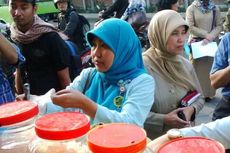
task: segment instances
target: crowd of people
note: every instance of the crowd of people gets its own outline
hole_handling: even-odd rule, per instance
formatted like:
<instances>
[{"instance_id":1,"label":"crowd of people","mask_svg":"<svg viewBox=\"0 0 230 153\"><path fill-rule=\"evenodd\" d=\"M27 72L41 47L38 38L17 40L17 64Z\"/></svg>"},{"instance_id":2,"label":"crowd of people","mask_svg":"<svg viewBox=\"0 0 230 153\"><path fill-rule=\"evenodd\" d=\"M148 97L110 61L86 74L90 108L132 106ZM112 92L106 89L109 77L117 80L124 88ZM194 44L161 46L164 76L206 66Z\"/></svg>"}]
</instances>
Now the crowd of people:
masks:
<instances>
[{"instance_id":1,"label":"crowd of people","mask_svg":"<svg viewBox=\"0 0 230 153\"><path fill-rule=\"evenodd\" d=\"M222 143L226 149L230 149L230 135L228 128L230 121L229 115L230 101L230 70L229 66L230 44L230 33L225 34L219 43L218 37L223 27L225 32L229 32L229 10L223 25L218 7L210 0L196 0L186 9L185 20L178 12L178 1L161 0L157 3L158 12L154 14L148 26L148 38L151 46L143 53L140 41L132 26L128 21L132 14L140 11L145 13L145 2L141 0L118 0L100 15L104 20L85 34L85 38L78 38L80 20L77 11L68 0L54 0L55 7L60 10L58 17L58 28L44 21L36 14L36 0L9 0L9 9L13 22L10 27L12 44L0 33L0 63L5 60L16 68L15 79L15 89L12 89L1 67L0 72L0 104L15 101L15 95L20 101L26 97L22 86L29 82L31 94L39 96L46 94L51 89L55 89L51 96L52 103L65 108L79 109L90 117L92 125L101 123L112 123L117 122L135 124L145 129L148 137L153 140L149 145L156 150L164 143L173 139L167 132L173 129L178 130L181 136L202 136L215 139ZM91 48L91 57L94 67L85 68L71 80L70 74L71 48L67 45L66 41L72 42L75 49L82 53L86 45ZM214 57L202 57L194 60L191 52L190 59L183 57L184 45L189 36L188 45L201 40L204 46L210 42L218 42L218 48ZM215 96L215 92L217 88L222 88L222 96L213 113L213 122L195 126L196 116L205 104Z\"/></svg>"}]
</instances>

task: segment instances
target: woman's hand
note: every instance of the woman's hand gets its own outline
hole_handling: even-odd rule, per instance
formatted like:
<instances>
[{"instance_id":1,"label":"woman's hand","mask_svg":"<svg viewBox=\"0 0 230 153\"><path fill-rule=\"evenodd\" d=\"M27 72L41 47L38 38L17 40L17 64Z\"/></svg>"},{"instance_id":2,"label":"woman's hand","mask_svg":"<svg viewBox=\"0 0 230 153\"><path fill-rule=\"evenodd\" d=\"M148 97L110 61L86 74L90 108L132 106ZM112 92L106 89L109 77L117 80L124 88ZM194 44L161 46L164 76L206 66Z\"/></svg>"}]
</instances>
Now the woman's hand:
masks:
<instances>
[{"instance_id":1,"label":"woman's hand","mask_svg":"<svg viewBox=\"0 0 230 153\"><path fill-rule=\"evenodd\" d=\"M60 91L59 91L51 95L51 100L52 100L54 104L58 105L64 108L79 108L81 109L92 118L94 118L97 110L97 104L93 101L84 95L80 92L76 90L69 90L65 89Z\"/></svg>"},{"instance_id":2,"label":"woman's hand","mask_svg":"<svg viewBox=\"0 0 230 153\"><path fill-rule=\"evenodd\" d=\"M206 39L210 42L214 40L216 38L211 34L207 34L205 38Z\"/></svg>"},{"instance_id":3,"label":"woman's hand","mask_svg":"<svg viewBox=\"0 0 230 153\"><path fill-rule=\"evenodd\" d=\"M159 150L160 147L167 142L171 140L169 139L167 134L165 134L161 136L148 143L147 146L155 153Z\"/></svg>"},{"instance_id":4,"label":"woman's hand","mask_svg":"<svg viewBox=\"0 0 230 153\"><path fill-rule=\"evenodd\" d=\"M26 100L31 101L35 101L42 96L32 95L30 93L29 99L26 99L26 97L24 93L22 94L17 95L15 99L17 100L15 101L22 101Z\"/></svg>"},{"instance_id":5,"label":"woman's hand","mask_svg":"<svg viewBox=\"0 0 230 153\"><path fill-rule=\"evenodd\" d=\"M186 109L184 108L179 108L175 110L174 110L171 112L165 115L164 120L164 124L168 125L173 128L181 128L185 127L190 126L190 121L184 121L184 120L179 118L177 114L178 114L179 111L183 111Z\"/></svg>"},{"instance_id":6,"label":"woman's hand","mask_svg":"<svg viewBox=\"0 0 230 153\"><path fill-rule=\"evenodd\" d=\"M203 39L202 44L203 45L207 45L209 42L209 40L207 39Z\"/></svg>"},{"instance_id":7,"label":"woman's hand","mask_svg":"<svg viewBox=\"0 0 230 153\"><path fill-rule=\"evenodd\" d=\"M15 100L18 101L23 101L25 98L25 94L20 94L16 96Z\"/></svg>"},{"instance_id":8,"label":"woman's hand","mask_svg":"<svg viewBox=\"0 0 230 153\"><path fill-rule=\"evenodd\" d=\"M207 34L205 38L206 39L203 39L202 45L204 45L208 44L208 43L213 41L215 38L212 34Z\"/></svg>"},{"instance_id":9,"label":"woman's hand","mask_svg":"<svg viewBox=\"0 0 230 153\"><path fill-rule=\"evenodd\" d=\"M69 90L66 89L62 90L52 94L51 96L51 100L52 100L54 104L58 105L65 108L82 108L82 103L85 99L86 98L81 92L74 90Z\"/></svg>"},{"instance_id":10,"label":"woman's hand","mask_svg":"<svg viewBox=\"0 0 230 153\"><path fill-rule=\"evenodd\" d=\"M188 106L190 107L184 107L184 110L183 111L187 121L191 121L191 118L195 110L193 106Z\"/></svg>"}]
</instances>

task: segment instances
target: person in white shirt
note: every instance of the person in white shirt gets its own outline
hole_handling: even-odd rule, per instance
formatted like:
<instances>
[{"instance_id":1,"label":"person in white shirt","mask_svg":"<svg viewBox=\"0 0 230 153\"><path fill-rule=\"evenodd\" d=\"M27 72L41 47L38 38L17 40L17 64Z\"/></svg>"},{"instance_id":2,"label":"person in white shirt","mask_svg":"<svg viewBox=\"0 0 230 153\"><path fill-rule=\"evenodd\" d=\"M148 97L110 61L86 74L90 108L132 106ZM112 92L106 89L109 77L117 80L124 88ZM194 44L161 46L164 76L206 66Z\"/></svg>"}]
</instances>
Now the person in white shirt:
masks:
<instances>
[{"instance_id":1,"label":"person in white shirt","mask_svg":"<svg viewBox=\"0 0 230 153\"><path fill-rule=\"evenodd\" d=\"M164 135L163 135L152 141L148 144L154 151L156 151L165 143L171 140L181 137L201 136L204 137L208 138L213 139L220 142L225 148L226 149L230 149L230 129L229 131L230 123L230 116L224 118L216 120L217 121L206 123L207 124L202 124L198 126L185 128L179 129L174 129L170 130ZM174 133L174 135L172 135L172 130Z\"/></svg>"}]
</instances>

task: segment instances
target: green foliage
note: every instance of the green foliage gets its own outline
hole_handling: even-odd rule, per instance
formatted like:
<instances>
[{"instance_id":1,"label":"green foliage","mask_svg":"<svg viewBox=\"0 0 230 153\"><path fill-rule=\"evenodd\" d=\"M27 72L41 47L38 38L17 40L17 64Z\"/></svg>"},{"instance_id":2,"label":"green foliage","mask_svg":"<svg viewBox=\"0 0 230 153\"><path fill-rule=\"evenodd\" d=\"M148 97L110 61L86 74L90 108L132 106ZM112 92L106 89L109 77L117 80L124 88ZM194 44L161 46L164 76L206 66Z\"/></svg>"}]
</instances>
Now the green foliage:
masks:
<instances>
[{"instance_id":1,"label":"green foliage","mask_svg":"<svg viewBox=\"0 0 230 153\"><path fill-rule=\"evenodd\" d=\"M8 6L1 6L0 9L0 13L1 11L0 15L0 19L7 23L11 23L12 19L10 15Z\"/></svg>"}]
</instances>

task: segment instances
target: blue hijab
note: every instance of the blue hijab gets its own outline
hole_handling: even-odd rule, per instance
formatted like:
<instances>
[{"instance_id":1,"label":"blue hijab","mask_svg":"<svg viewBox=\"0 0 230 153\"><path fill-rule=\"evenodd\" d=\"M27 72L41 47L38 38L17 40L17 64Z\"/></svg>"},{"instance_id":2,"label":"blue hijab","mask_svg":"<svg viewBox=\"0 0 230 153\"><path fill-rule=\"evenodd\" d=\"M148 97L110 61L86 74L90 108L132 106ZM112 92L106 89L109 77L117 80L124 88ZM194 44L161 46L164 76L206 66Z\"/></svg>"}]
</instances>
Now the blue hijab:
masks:
<instances>
[{"instance_id":1,"label":"blue hijab","mask_svg":"<svg viewBox=\"0 0 230 153\"><path fill-rule=\"evenodd\" d=\"M96 37L103 41L114 53L114 58L113 63L109 70L105 72L94 71L92 75L91 80L89 87L86 91L86 96L90 98L97 103L110 109L115 110L121 111L121 109L118 110L116 106L113 103L114 98L120 94L118 82L127 82L127 80L132 80L142 74L145 73L144 66L142 58L142 50L140 42L138 38L133 29L127 22L120 19L112 18L114 19L108 19L101 22L98 26L87 33L86 37L89 44L92 45L92 41L94 37Z\"/></svg>"}]
</instances>

